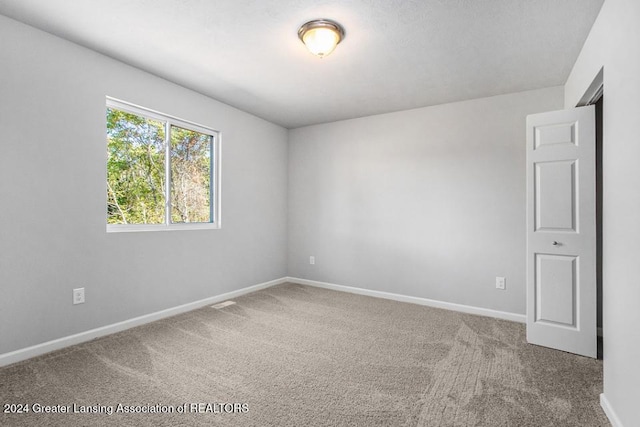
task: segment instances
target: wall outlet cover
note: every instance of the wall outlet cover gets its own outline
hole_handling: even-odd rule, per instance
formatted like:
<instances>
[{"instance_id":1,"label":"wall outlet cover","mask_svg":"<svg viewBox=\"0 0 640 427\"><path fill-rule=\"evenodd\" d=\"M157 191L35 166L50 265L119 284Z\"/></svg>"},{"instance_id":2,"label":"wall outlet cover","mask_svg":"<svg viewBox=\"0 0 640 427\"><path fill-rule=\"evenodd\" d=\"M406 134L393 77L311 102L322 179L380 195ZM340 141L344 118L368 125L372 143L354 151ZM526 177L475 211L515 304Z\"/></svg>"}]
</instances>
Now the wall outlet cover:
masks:
<instances>
[{"instance_id":1,"label":"wall outlet cover","mask_svg":"<svg viewBox=\"0 0 640 427\"><path fill-rule=\"evenodd\" d=\"M75 288L77 289L73 289L73 303L74 305L78 304L82 304L85 303L85 289L83 288Z\"/></svg>"}]
</instances>

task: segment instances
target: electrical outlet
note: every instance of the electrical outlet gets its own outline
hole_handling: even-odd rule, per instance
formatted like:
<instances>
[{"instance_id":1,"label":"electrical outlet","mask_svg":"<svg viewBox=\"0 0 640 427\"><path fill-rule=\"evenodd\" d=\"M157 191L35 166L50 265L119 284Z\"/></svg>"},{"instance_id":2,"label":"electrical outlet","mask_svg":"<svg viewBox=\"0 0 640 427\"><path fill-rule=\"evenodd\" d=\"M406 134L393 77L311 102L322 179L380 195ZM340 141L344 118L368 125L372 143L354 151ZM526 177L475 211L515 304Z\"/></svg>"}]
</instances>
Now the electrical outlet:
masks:
<instances>
[{"instance_id":1,"label":"electrical outlet","mask_svg":"<svg viewBox=\"0 0 640 427\"><path fill-rule=\"evenodd\" d=\"M73 303L74 305L78 304L82 304L85 303L85 289L83 288L76 288L78 289L73 289Z\"/></svg>"},{"instance_id":2,"label":"electrical outlet","mask_svg":"<svg viewBox=\"0 0 640 427\"><path fill-rule=\"evenodd\" d=\"M314 265L315 263L315 256L310 256L309 259L309 264Z\"/></svg>"},{"instance_id":3,"label":"electrical outlet","mask_svg":"<svg viewBox=\"0 0 640 427\"><path fill-rule=\"evenodd\" d=\"M505 277L496 277L496 288L501 290L505 290L506 288L506 281Z\"/></svg>"}]
</instances>

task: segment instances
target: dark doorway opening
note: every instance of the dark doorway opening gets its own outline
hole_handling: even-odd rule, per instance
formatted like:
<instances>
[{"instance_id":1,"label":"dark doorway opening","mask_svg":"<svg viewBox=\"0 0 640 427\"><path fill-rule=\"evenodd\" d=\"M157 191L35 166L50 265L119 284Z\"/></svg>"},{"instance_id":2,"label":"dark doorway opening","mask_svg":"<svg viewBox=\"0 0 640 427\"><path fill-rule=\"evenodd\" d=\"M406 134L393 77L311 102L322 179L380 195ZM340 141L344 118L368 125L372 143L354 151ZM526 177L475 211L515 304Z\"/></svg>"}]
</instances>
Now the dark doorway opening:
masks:
<instances>
[{"instance_id":1,"label":"dark doorway opening","mask_svg":"<svg viewBox=\"0 0 640 427\"><path fill-rule=\"evenodd\" d=\"M596 118L596 240L596 254L597 266L596 281L597 303L597 329L598 333L597 348L597 353L598 359L603 359L603 353L603 277L602 264L603 258L603 190L603 106L604 98L601 91L599 98L594 102Z\"/></svg>"}]
</instances>

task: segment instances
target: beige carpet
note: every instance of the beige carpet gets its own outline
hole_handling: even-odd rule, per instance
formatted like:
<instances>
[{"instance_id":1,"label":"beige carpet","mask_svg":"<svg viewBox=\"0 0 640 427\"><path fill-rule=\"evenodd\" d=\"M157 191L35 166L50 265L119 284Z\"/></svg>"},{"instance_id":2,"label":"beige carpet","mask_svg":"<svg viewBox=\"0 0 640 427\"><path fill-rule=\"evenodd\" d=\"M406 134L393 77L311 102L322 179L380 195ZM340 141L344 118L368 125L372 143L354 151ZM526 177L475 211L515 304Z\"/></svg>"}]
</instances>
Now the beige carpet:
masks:
<instances>
[{"instance_id":1,"label":"beige carpet","mask_svg":"<svg viewBox=\"0 0 640 427\"><path fill-rule=\"evenodd\" d=\"M29 404L29 414L0 414L0 426L465 426L609 426L597 400L602 387L602 362L524 343L524 325L466 314L292 284L285 284L236 298L236 304L219 310L207 307L0 369L0 404ZM175 412L167 414L115 412L119 406L137 411L161 408ZM41 413L48 410L93 410L90 414ZM229 406L191 406L198 403L238 404Z\"/></svg>"}]
</instances>

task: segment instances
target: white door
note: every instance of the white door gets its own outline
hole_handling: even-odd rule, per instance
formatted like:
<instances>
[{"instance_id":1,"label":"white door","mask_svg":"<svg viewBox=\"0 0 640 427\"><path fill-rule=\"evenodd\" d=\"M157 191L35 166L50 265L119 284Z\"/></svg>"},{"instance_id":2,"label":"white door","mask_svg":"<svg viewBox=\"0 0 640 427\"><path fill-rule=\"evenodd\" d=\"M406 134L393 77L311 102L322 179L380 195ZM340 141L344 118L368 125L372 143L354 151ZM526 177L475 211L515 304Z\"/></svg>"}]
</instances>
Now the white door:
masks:
<instances>
[{"instance_id":1,"label":"white door","mask_svg":"<svg viewBox=\"0 0 640 427\"><path fill-rule=\"evenodd\" d=\"M527 342L591 357L597 356L596 318L596 236L595 107L589 106L579 108L531 115L527 117Z\"/></svg>"}]
</instances>

